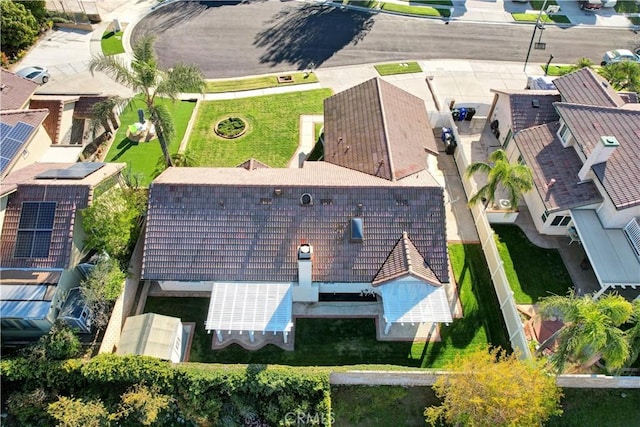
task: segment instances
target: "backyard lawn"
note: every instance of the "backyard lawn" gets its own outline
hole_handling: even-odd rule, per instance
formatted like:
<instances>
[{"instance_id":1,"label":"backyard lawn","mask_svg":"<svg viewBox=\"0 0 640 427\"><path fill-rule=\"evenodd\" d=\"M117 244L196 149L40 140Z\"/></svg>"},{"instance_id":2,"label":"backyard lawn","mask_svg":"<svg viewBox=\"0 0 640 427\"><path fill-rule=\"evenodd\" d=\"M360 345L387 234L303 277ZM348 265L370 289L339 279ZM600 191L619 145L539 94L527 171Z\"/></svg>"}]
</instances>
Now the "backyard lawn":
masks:
<instances>
[{"instance_id":1,"label":"backyard lawn","mask_svg":"<svg viewBox=\"0 0 640 427\"><path fill-rule=\"evenodd\" d=\"M439 405L439 401L430 387L416 387L406 388L393 386L370 387L366 386L331 386L332 407L336 425L346 427L356 426L365 427L425 426L423 412L426 406ZM547 427L575 427L594 426L623 427L637 425L640 418L640 389L570 389L563 389L564 396L561 402L564 413L546 423ZM612 417L611 408L615 408L616 415Z\"/></svg>"},{"instance_id":2,"label":"backyard lawn","mask_svg":"<svg viewBox=\"0 0 640 427\"><path fill-rule=\"evenodd\" d=\"M195 166L212 167L235 167L250 158L254 158L272 167L286 167L297 147L299 140L299 115L304 114L323 114L323 100L332 94L329 89L322 89L282 94L220 101L212 101L202 102L199 108L197 119L189 138L186 155L194 158ZM248 123L248 131L241 137L234 139L224 139L216 135L213 129L219 120L232 116L242 118Z\"/></svg>"},{"instance_id":3,"label":"backyard lawn","mask_svg":"<svg viewBox=\"0 0 640 427\"><path fill-rule=\"evenodd\" d=\"M191 349L190 362L241 364L256 363L301 366L332 366L373 364L415 367L441 367L456 355L487 345L489 341L494 345L509 346L501 315L482 253L478 245L454 244L450 249L453 267L458 282L465 318L455 320L450 326L441 326L442 343L376 342L374 319L297 319L295 327L295 351L288 352L272 345L257 351L247 351L236 345L215 351L211 350L211 336L203 329L209 303L209 298L167 298L149 297L144 311L180 317L184 322L196 322L196 332Z\"/></svg>"},{"instance_id":4,"label":"backyard lawn","mask_svg":"<svg viewBox=\"0 0 640 427\"><path fill-rule=\"evenodd\" d=\"M138 122L137 110L140 108L145 109L143 101L136 96L128 105L120 116L121 125L116 134L105 161L110 162L126 162L131 169L132 174L140 176L140 185L148 186L154 177L162 152L157 139L146 142L133 142L126 137L126 131L129 125ZM172 113L176 129L174 141L170 143L169 150L172 154L177 152L186 130L187 125L195 106L195 102L179 101L174 102L162 98L159 102L163 102L167 104Z\"/></svg>"},{"instance_id":5,"label":"backyard lawn","mask_svg":"<svg viewBox=\"0 0 640 427\"><path fill-rule=\"evenodd\" d=\"M512 225L492 225L496 235L496 243L504 264L505 271L517 304L529 304L536 303L539 298L552 294L565 295L573 284L558 251L554 249L544 249L536 246L528 240L519 227Z\"/></svg>"}]
</instances>

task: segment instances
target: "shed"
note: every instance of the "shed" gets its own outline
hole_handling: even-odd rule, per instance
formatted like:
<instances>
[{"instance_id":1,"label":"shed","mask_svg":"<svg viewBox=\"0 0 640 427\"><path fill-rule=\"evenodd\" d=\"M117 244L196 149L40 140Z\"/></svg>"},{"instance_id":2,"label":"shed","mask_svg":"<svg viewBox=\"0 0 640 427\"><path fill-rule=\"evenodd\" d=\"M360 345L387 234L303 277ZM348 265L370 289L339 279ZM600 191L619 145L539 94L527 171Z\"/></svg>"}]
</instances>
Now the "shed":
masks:
<instances>
[{"instance_id":1,"label":"shed","mask_svg":"<svg viewBox=\"0 0 640 427\"><path fill-rule=\"evenodd\" d=\"M117 355L125 355L132 354L149 356L171 361L177 363L182 360L183 350L183 336L184 330L181 319L152 313L141 314L127 318L121 336L119 345L117 351Z\"/></svg>"}]
</instances>

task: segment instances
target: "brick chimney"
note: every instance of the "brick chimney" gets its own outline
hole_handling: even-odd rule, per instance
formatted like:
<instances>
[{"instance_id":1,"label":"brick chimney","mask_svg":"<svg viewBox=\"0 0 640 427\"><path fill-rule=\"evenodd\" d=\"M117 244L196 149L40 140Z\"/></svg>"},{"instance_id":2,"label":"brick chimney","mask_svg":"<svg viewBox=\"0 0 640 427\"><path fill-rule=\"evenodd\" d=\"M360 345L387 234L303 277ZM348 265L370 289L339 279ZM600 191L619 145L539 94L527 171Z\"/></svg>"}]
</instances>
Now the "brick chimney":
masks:
<instances>
[{"instance_id":1,"label":"brick chimney","mask_svg":"<svg viewBox=\"0 0 640 427\"><path fill-rule=\"evenodd\" d=\"M304 243L299 246L298 251L298 278L299 286L311 287L312 279L312 263L313 247L308 244Z\"/></svg>"},{"instance_id":2,"label":"brick chimney","mask_svg":"<svg viewBox=\"0 0 640 427\"><path fill-rule=\"evenodd\" d=\"M607 161L609 157L620 144L614 136L602 136L597 144L589 156L586 160L578 173L578 178L582 181L589 179L589 173L593 165Z\"/></svg>"}]
</instances>

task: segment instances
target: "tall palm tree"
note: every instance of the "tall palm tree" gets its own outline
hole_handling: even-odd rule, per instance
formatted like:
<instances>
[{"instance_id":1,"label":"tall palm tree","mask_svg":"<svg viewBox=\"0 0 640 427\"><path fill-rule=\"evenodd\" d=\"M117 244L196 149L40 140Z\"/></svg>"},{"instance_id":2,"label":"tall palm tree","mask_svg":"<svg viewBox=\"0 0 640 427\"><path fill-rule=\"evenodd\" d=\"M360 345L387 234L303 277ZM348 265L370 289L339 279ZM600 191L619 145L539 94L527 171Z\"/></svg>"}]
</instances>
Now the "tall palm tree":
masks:
<instances>
[{"instance_id":1,"label":"tall palm tree","mask_svg":"<svg viewBox=\"0 0 640 427\"><path fill-rule=\"evenodd\" d=\"M640 63L629 61L622 61L624 62L612 63L600 68L599 73L610 82L614 89L619 90L636 92L640 92Z\"/></svg>"},{"instance_id":2,"label":"tall palm tree","mask_svg":"<svg viewBox=\"0 0 640 427\"><path fill-rule=\"evenodd\" d=\"M178 64L166 71L159 69L158 60L153 48L154 40L152 36L144 36L133 47L133 58L130 67L123 61L113 56L102 56L94 57L90 64L90 71L103 71L119 83L131 88L136 93L141 93L151 122L154 126L162 151L166 166L173 166L168 146L174 136L175 130L173 119L167 106L156 102L156 97L164 97L176 100L179 94L183 92L194 92L201 93L206 85L201 72L196 65Z\"/></svg>"},{"instance_id":3,"label":"tall palm tree","mask_svg":"<svg viewBox=\"0 0 640 427\"><path fill-rule=\"evenodd\" d=\"M469 201L469 205L473 205L484 198L489 205L494 202L496 191L500 188L506 190L513 209L517 207L521 194L531 190L533 187L533 180L532 173L528 166L521 164L510 164L504 150L500 149L492 152L488 159L489 163L481 162L474 162L467 167L465 173L465 177L469 178L479 172L487 174L487 183L477 191L477 192Z\"/></svg>"},{"instance_id":4,"label":"tall palm tree","mask_svg":"<svg viewBox=\"0 0 640 427\"><path fill-rule=\"evenodd\" d=\"M570 68L571 72L579 70L583 68L593 68L594 64L592 60L588 58L584 57L580 57Z\"/></svg>"},{"instance_id":5,"label":"tall palm tree","mask_svg":"<svg viewBox=\"0 0 640 427\"><path fill-rule=\"evenodd\" d=\"M605 363L608 371L615 371L621 368L630 361L631 349L630 343L620 326L632 320L632 304L619 295L609 294L595 300L590 295L578 296L571 292L566 296L551 296L543 298L539 301L540 312L543 318L557 317L565 323L558 333L556 350L551 357L551 361L555 368L561 373L567 363L579 363L583 369L587 369L602 359Z\"/></svg>"}]
</instances>

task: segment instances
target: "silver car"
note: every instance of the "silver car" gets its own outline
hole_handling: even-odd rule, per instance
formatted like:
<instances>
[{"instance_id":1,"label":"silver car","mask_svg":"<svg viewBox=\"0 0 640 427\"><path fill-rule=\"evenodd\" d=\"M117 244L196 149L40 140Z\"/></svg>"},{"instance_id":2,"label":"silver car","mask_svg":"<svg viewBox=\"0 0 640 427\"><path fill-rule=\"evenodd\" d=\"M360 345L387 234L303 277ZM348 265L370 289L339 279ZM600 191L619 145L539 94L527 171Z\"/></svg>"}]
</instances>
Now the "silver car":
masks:
<instances>
[{"instance_id":1,"label":"silver car","mask_svg":"<svg viewBox=\"0 0 640 427\"><path fill-rule=\"evenodd\" d=\"M32 67L27 67L20 70L16 73L17 75L34 82L40 84L48 83L50 76L47 69L39 66L30 66Z\"/></svg>"},{"instance_id":2,"label":"silver car","mask_svg":"<svg viewBox=\"0 0 640 427\"><path fill-rule=\"evenodd\" d=\"M640 55L633 52L627 49L619 49L615 50L609 51L604 54L601 66L604 66L608 64L627 61L635 62L640 63Z\"/></svg>"}]
</instances>

